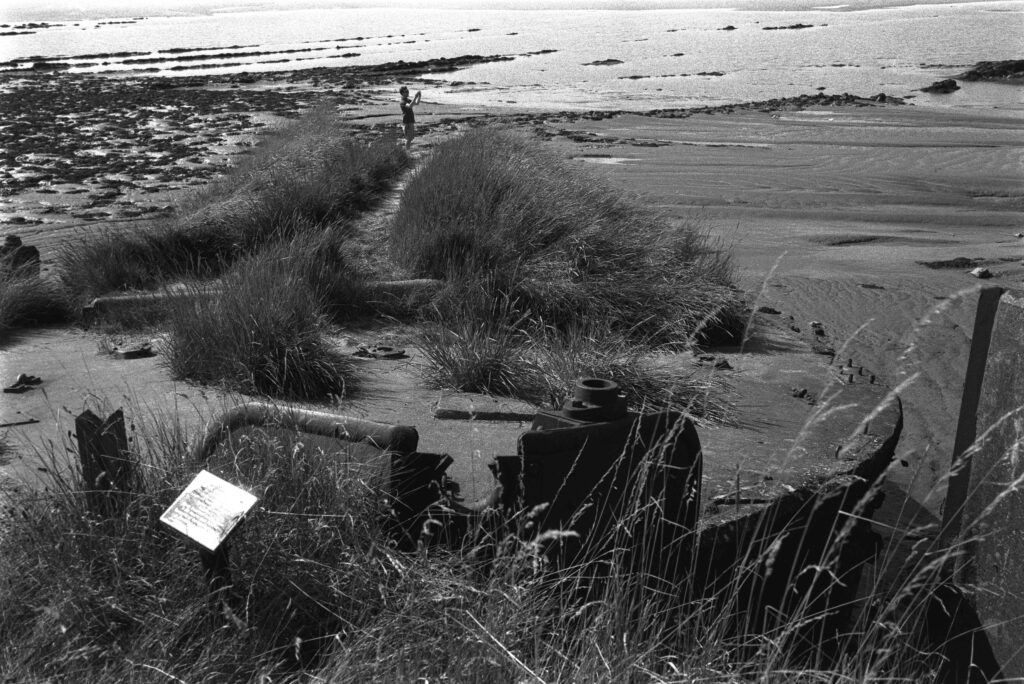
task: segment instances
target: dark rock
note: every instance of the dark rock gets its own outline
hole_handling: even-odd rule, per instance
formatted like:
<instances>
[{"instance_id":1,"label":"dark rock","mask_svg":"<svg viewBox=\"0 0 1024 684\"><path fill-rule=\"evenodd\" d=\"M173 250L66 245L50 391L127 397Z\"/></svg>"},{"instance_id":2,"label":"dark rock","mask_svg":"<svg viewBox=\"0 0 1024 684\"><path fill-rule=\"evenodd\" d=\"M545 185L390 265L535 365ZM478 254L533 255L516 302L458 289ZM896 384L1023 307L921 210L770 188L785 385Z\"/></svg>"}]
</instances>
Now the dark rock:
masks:
<instances>
[{"instance_id":1,"label":"dark rock","mask_svg":"<svg viewBox=\"0 0 1024 684\"><path fill-rule=\"evenodd\" d=\"M1024 79L1024 60L986 61L978 62L975 67L960 75L961 79L970 81L987 80L994 81L1016 79Z\"/></svg>"},{"instance_id":2,"label":"dark rock","mask_svg":"<svg viewBox=\"0 0 1024 684\"><path fill-rule=\"evenodd\" d=\"M811 344L812 351L817 354L834 357L836 353L834 347L819 340L814 340Z\"/></svg>"},{"instance_id":3,"label":"dark rock","mask_svg":"<svg viewBox=\"0 0 1024 684\"><path fill-rule=\"evenodd\" d=\"M378 345L367 347L364 345L360 345L357 350L352 355L365 358L388 359L399 359L408 358L405 350L401 348L383 345Z\"/></svg>"},{"instance_id":4,"label":"dark rock","mask_svg":"<svg viewBox=\"0 0 1024 684\"><path fill-rule=\"evenodd\" d=\"M769 306L760 306L757 310L758 313L761 313L775 315L782 313L780 311Z\"/></svg>"},{"instance_id":5,"label":"dark rock","mask_svg":"<svg viewBox=\"0 0 1024 684\"><path fill-rule=\"evenodd\" d=\"M150 342L130 345L125 347L115 347L111 349L111 354L118 358L126 360L151 357L155 355Z\"/></svg>"},{"instance_id":6,"label":"dark rock","mask_svg":"<svg viewBox=\"0 0 1024 684\"><path fill-rule=\"evenodd\" d=\"M0 249L0 268L23 274L38 274L40 266L40 257L38 249L33 246L23 245L21 239L15 235L8 235Z\"/></svg>"},{"instance_id":7,"label":"dark rock","mask_svg":"<svg viewBox=\"0 0 1024 684\"><path fill-rule=\"evenodd\" d=\"M981 260L962 257L957 257L952 259L932 261L920 261L916 263L932 269L969 269L978 265Z\"/></svg>"},{"instance_id":8,"label":"dark rock","mask_svg":"<svg viewBox=\"0 0 1024 684\"><path fill-rule=\"evenodd\" d=\"M921 89L924 92L943 94L948 94L960 89L960 87L954 79L946 79L944 80L935 82L931 85Z\"/></svg>"}]
</instances>

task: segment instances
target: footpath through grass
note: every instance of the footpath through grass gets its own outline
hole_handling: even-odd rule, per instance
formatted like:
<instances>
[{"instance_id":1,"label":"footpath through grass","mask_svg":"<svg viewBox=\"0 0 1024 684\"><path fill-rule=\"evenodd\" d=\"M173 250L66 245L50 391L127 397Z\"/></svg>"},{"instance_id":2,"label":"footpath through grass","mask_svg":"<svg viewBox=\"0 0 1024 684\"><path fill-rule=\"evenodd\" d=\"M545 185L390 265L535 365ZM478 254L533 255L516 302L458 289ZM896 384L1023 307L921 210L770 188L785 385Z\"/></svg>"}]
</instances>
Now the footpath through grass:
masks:
<instances>
[{"instance_id":1,"label":"footpath through grass","mask_svg":"<svg viewBox=\"0 0 1024 684\"><path fill-rule=\"evenodd\" d=\"M407 154L389 138L367 145L354 140L326 107L307 112L303 118L269 135L229 173L190 199L175 217L148 225L134 225L131 230L112 228L99 232L91 232L63 246L59 259L60 278L68 291L83 299L123 290L151 289L176 280L218 276L242 258L275 243L289 241L297 235L328 225L339 231L345 231L345 222L371 206L409 162Z\"/></svg>"}]
</instances>

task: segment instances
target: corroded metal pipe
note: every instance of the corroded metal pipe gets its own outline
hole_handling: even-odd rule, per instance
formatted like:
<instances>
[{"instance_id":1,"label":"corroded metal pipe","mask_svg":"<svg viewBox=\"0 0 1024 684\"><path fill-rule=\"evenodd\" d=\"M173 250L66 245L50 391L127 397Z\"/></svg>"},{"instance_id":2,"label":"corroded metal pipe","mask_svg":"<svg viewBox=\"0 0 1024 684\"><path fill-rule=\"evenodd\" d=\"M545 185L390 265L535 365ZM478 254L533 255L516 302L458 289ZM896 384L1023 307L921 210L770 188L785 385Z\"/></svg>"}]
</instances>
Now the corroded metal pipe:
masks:
<instances>
[{"instance_id":1,"label":"corroded metal pipe","mask_svg":"<svg viewBox=\"0 0 1024 684\"><path fill-rule=\"evenodd\" d=\"M170 302L210 298L222 295L225 291L223 283L216 281L200 285L180 284L169 285L161 290L128 294L108 295L95 298L82 307L82 319L87 327L102 316L121 312L142 306L165 305ZM370 281L364 286L370 298L386 298L399 299L419 293L430 293L440 288L442 281L435 279L412 279L395 281Z\"/></svg>"},{"instance_id":2,"label":"corroded metal pipe","mask_svg":"<svg viewBox=\"0 0 1024 684\"><path fill-rule=\"evenodd\" d=\"M270 426L352 442L364 442L383 451L401 454L410 454L415 451L418 444L418 433L414 427L391 425L319 411L279 406L264 402L248 402L224 412L211 423L201 441L192 450L192 460L196 463L205 463L223 440L236 430L246 427Z\"/></svg>"}]
</instances>

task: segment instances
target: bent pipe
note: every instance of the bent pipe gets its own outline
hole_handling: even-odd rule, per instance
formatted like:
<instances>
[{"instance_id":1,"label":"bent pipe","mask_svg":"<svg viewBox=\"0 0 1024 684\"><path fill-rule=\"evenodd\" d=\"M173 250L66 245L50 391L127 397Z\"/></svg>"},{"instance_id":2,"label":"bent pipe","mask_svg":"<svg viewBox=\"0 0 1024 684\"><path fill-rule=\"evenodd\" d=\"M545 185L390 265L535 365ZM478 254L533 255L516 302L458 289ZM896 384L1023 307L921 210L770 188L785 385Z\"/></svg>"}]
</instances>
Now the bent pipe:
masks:
<instances>
[{"instance_id":1,"label":"bent pipe","mask_svg":"<svg viewBox=\"0 0 1024 684\"><path fill-rule=\"evenodd\" d=\"M206 463L222 441L235 431L244 427L254 427L270 425L280 428L353 442L365 442L383 451L401 454L412 454L418 445L418 433L414 427L392 425L313 410L277 406L264 402L248 402L224 412L213 421L207 429L203 438L193 449L191 456L193 463Z\"/></svg>"},{"instance_id":2,"label":"bent pipe","mask_svg":"<svg viewBox=\"0 0 1024 684\"><path fill-rule=\"evenodd\" d=\"M223 289L219 287L214 287L199 289L192 289L182 286L176 286L160 291L131 294L111 295L95 298L81 308L81 316L83 325L88 328L101 317L136 308L177 301L208 299L223 294Z\"/></svg>"}]
</instances>

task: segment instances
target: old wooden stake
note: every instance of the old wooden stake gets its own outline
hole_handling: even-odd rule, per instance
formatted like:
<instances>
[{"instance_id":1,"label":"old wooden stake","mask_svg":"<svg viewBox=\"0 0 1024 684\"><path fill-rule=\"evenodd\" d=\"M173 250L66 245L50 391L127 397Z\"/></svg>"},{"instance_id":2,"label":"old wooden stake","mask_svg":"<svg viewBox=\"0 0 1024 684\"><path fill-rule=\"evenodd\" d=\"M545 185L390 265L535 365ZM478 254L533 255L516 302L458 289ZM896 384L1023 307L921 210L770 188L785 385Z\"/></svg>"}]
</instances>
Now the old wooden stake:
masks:
<instances>
[{"instance_id":1,"label":"old wooden stake","mask_svg":"<svg viewBox=\"0 0 1024 684\"><path fill-rule=\"evenodd\" d=\"M999 302L1004 289L990 285L980 291L964 383L945 502L943 510L943 521L941 538L950 543L960 532L964 508L971 478L971 465L969 460L963 461L963 455L976 439L978 408L992 333Z\"/></svg>"},{"instance_id":2,"label":"old wooden stake","mask_svg":"<svg viewBox=\"0 0 1024 684\"><path fill-rule=\"evenodd\" d=\"M122 512L126 501L124 494L131 491L134 472L134 463L129 452L123 413L119 408L104 421L87 409L74 420L87 503L90 510L98 515L113 516Z\"/></svg>"}]
</instances>

